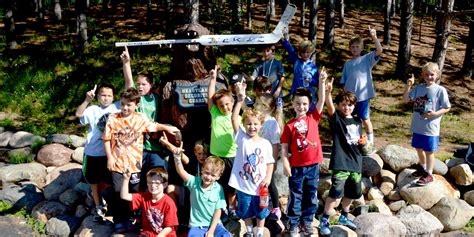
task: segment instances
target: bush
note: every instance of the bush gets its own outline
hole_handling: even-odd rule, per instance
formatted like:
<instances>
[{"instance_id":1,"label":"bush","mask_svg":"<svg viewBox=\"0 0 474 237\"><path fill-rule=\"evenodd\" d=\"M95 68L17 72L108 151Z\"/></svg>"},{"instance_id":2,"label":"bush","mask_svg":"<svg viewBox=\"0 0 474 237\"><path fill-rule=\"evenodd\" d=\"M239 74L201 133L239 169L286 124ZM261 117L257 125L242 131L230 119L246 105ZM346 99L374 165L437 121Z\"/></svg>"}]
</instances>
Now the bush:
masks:
<instances>
[{"instance_id":1,"label":"bush","mask_svg":"<svg viewBox=\"0 0 474 237\"><path fill-rule=\"evenodd\" d=\"M9 163L16 164L28 163L33 161L33 155L25 153L26 152L20 151L16 151L18 152L13 152L9 153Z\"/></svg>"}]
</instances>

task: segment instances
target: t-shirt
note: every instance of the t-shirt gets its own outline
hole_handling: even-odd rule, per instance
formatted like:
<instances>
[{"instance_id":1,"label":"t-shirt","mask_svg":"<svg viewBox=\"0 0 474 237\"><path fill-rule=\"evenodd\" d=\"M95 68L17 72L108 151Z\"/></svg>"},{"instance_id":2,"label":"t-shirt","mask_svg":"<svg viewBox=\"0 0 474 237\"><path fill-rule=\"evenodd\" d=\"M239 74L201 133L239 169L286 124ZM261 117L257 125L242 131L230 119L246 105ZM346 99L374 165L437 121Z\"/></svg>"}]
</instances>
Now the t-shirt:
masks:
<instances>
[{"instance_id":1,"label":"t-shirt","mask_svg":"<svg viewBox=\"0 0 474 237\"><path fill-rule=\"evenodd\" d=\"M159 96L154 93L149 93L151 94L141 96L140 102L138 108L137 106L136 112L140 112L146 115L150 121L158 122L159 106ZM145 138L144 143L144 149L152 151L159 151L161 147L159 143L159 134L156 132L150 132L145 134L144 133Z\"/></svg>"},{"instance_id":2,"label":"t-shirt","mask_svg":"<svg viewBox=\"0 0 474 237\"><path fill-rule=\"evenodd\" d=\"M358 102L370 99L374 97L375 93L372 76L372 67L380 60L380 56L376 56L375 51L373 51L365 55L352 59L348 61L344 64L343 71L340 83L344 85L344 90L353 92L356 96Z\"/></svg>"},{"instance_id":3,"label":"t-shirt","mask_svg":"<svg viewBox=\"0 0 474 237\"><path fill-rule=\"evenodd\" d=\"M261 137L258 141L255 141L250 137L240 128L235 135L235 140L238 145L236 156L233 165L231 174L228 185L240 191L252 195L257 195L260 184L266 177L267 168L267 164L273 164L274 160L272 152L272 147L269 141Z\"/></svg>"},{"instance_id":4,"label":"t-shirt","mask_svg":"<svg viewBox=\"0 0 474 237\"><path fill-rule=\"evenodd\" d=\"M289 144L289 151L291 154L289 158L290 166L295 167L307 166L319 163L323 160L322 147L320 140L318 124L323 114L316 109L311 112L309 112L304 116L289 121L284 127L281 137L281 144Z\"/></svg>"},{"instance_id":5,"label":"t-shirt","mask_svg":"<svg viewBox=\"0 0 474 237\"><path fill-rule=\"evenodd\" d=\"M227 115L223 115L219 110L216 105L213 105L210 110L211 118L211 130L210 149L210 153L215 156L224 157L235 157L237 146L232 136L233 130L231 118L231 114Z\"/></svg>"},{"instance_id":6,"label":"t-shirt","mask_svg":"<svg viewBox=\"0 0 474 237\"><path fill-rule=\"evenodd\" d=\"M425 119L422 114L428 111L428 110L437 111L443 108L450 108L451 106L446 89L444 87L437 84L434 84L429 87L425 86L427 85L423 83L415 86L415 88L411 91L409 95L410 99L414 101L414 108L412 118L411 131L418 134L430 136L439 136L440 132L440 124L442 115L437 116L429 119Z\"/></svg>"},{"instance_id":7,"label":"t-shirt","mask_svg":"<svg viewBox=\"0 0 474 237\"><path fill-rule=\"evenodd\" d=\"M275 92L277 88L284 73L284 68L281 62L280 61L273 58L273 59L262 62L257 65L253 72L252 77L264 76L268 77L272 85L272 94ZM282 95L282 93L280 93L280 98Z\"/></svg>"},{"instance_id":8,"label":"t-shirt","mask_svg":"<svg viewBox=\"0 0 474 237\"><path fill-rule=\"evenodd\" d=\"M115 158L115 164L112 171L123 173L127 167L131 173L140 172L141 162L143 151L143 132L156 131L158 130L157 123L149 121L145 115L137 112L134 112L126 117L122 117L120 113L110 115L103 136L103 141L111 141L111 145L112 153Z\"/></svg>"},{"instance_id":9,"label":"t-shirt","mask_svg":"<svg viewBox=\"0 0 474 237\"><path fill-rule=\"evenodd\" d=\"M206 226L210 226L212 221L213 216L216 209L222 209L226 207L226 203L223 188L219 183L215 182L209 187L205 190L203 190L202 185L202 178L199 176L190 176L189 180L184 184L190 191L191 204L190 219L190 226L193 227Z\"/></svg>"},{"instance_id":10,"label":"t-shirt","mask_svg":"<svg viewBox=\"0 0 474 237\"><path fill-rule=\"evenodd\" d=\"M104 131L109 115L120 112L120 102L116 101L105 108L97 105L93 105L88 107L84 110L83 115L80 119L80 123L83 125L89 124L88 132L86 137L86 141L84 150L84 154L90 156L106 156L104 148L104 144L102 139L102 135Z\"/></svg>"},{"instance_id":11,"label":"t-shirt","mask_svg":"<svg viewBox=\"0 0 474 237\"><path fill-rule=\"evenodd\" d=\"M280 138L281 130L275 118L271 116L266 116L262 128L260 132L260 136L268 140L272 145L276 144L280 144Z\"/></svg>"},{"instance_id":12,"label":"t-shirt","mask_svg":"<svg viewBox=\"0 0 474 237\"><path fill-rule=\"evenodd\" d=\"M332 152L329 166L331 170L350 171L361 173L362 169L362 157L358 147L358 141L361 137L362 133L362 123L360 119L356 117L348 118L340 116L337 111L333 116L329 118L330 126L333 137L333 141Z\"/></svg>"},{"instance_id":13,"label":"t-shirt","mask_svg":"<svg viewBox=\"0 0 474 237\"><path fill-rule=\"evenodd\" d=\"M154 237L162 231L166 227L171 227L172 231L166 236L176 236L175 226L178 226L177 211L176 205L172 199L166 194L160 199L157 202L153 203L152 198L152 194L148 192L141 193L133 193L132 196L131 208L134 210L142 208L142 230L140 231L140 235L145 235L150 237Z\"/></svg>"}]
</instances>

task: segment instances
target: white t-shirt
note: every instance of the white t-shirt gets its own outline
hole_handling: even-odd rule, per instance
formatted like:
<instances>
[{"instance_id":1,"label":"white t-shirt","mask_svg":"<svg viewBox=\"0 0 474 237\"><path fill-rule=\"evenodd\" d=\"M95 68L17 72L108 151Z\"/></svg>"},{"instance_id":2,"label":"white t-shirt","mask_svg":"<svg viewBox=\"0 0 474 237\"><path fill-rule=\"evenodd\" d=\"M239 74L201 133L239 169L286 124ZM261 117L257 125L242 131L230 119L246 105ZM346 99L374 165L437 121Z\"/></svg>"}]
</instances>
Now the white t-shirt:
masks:
<instances>
[{"instance_id":1,"label":"white t-shirt","mask_svg":"<svg viewBox=\"0 0 474 237\"><path fill-rule=\"evenodd\" d=\"M236 156L233 164L232 171L229 181L229 185L239 191L252 195L257 195L260 183L262 182L266 175L267 168L267 164L275 163L272 154L272 147L269 141L263 138L258 141L254 141L239 127L239 131L233 136L238 146Z\"/></svg>"},{"instance_id":2,"label":"white t-shirt","mask_svg":"<svg viewBox=\"0 0 474 237\"><path fill-rule=\"evenodd\" d=\"M280 144L280 140L281 130L275 118L271 116L266 116L262 128L260 132L260 136L268 140L272 145L275 144Z\"/></svg>"}]
</instances>

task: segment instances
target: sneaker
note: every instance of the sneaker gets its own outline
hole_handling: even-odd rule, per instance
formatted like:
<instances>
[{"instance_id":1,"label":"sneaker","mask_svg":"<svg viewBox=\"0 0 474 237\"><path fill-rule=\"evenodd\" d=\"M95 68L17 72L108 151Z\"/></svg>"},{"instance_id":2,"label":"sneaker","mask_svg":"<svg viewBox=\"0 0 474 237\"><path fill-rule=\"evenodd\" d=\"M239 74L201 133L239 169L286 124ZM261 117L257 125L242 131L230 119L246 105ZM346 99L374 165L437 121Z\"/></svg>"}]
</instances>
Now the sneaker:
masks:
<instances>
[{"instance_id":1,"label":"sneaker","mask_svg":"<svg viewBox=\"0 0 474 237\"><path fill-rule=\"evenodd\" d=\"M427 173L423 167L419 164L416 164L414 168L415 168L415 172L412 173L411 176L416 177L422 177Z\"/></svg>"},{"instance_id":2,"label":"sneaker","mask_svg":"<svg viewBox=\"0 0 474 237\"><path fill-rule=\"evenodd\" d=\"M99 205L92 210L92 214L95 222L102 222L106 220L105 218L105 214L107 210L105 206Z\"/></svg>"},{"instance_id":3,"label":"sneaker","mask_svg":"<svg viewBox=\"0 0 474 237\"><path fill-rule=\"evenodd\" d=\"M353 230L357 229L357 226L349 219L345 216L343 215L342 214L339 218L338 222L336 223L339 225L343 225Z\"/></svg>"},{"instance_id":4,"label":"sneaker","mask_svg":"<svg viewBox=\"0 0 474 237\"><path fill-rule=\"evenodd\" d=\"M273 208L271 211L269 218L272 219L277 220L277 221L281 219L282 213L280 209L281 208Z\"/></svg>"},{"instance_id":5,"label":"sneaker","mask_svg":"<svg viewBox=\"0 0 474 237\"><path fill-rule=\"evenodd\" d=\"M321 217L320 220L319 228L320 230L320 234L323 235L330 235L331 233L329 221L327 218Z\"/></svg>"},{"instance_id":6,"label":"sneaker","mask_svg":"<svg viewBox=\"0 0 474 237\"><path fill-rule=\"evenodd\" d=\"M430 183L434 180L432 175L426 172L425 175L424 175L419 179L417 179L419 180L415 183L420 186L424 186Z\"/></svg>"},{"instance_id":7,"label":"sneaker","mask_svg":"<svg viewBox=\"0 0 474 237\"><path fill-rule=\"evenodd\" d=\"M293 227L292 229L291 227L289 231L290 237L298 237L300 236L299 232L299 228L297 227Z\"/></svg>"},{"instance_id":8,"label":"sneaker","mask_svg":"<svg viewBox=\"0 0 474 237\"><path fill-rule=\"evenodd\" d=\"M248 232L244 234L244 237L253 237L254 236L253 233L250 233Z\"/></svg>"},{"instance_id":9,"label":"sneaker","mask_svg":"<svg viewBox=\"0 0 474 237\"><path fill-rule=\"evenodd\" d=\"M314 230L312 226L312 223L305 223L302 227L305 236L310 236L314 234Z\"/></svg>"}]
</instances>

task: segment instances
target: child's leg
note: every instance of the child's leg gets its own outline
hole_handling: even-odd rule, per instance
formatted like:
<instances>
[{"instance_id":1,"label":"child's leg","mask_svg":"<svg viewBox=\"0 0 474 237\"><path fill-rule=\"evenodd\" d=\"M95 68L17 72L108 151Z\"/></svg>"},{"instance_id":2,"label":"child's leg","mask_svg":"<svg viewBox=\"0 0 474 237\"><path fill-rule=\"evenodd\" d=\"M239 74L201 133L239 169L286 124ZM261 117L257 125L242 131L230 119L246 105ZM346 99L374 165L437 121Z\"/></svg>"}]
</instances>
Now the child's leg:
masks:
<instances>
[{"instance_id":1,"label":"child's leg","mask_svg":"<svg viewBox=\"0 0 474 237\"><path fill-rule=\"evenodd\" d=\"M418 148L416 150L418 155L419 161L419 163L426 171L427 167L426 154L424 150L420 148Z\"/></svg>"},{"instance_id":2,"label":"child's leg","mask_svg":"<svg viewBox=\"0 0 474 237\"><path fill-rule=\"evenodd\" d=\"M303 209L302 213L301 218L305 224L311 226L316 212L318 207L318 203L317 192L319 177L319 163L314 165L308 166L303 168L303 175L305 180L304 183L302 197L302 209Z\"/></svg>"},{"instance_id":3,"label":"child's leg","mask_svg":"<svg viewBox=\"0 0 474 237\"><path fill-rule=\"evenodd\" d=\"M357 115L361 120L362 118L363 127L365 128L367 135L368 140L373 143L374 141L373 127L372 123L370 119L370 98L369 100L365 100L363 101L357 102L353 114L357 114Z\"/></svg>"},{"instance_id":4,"label":"child's leg","mask_svg":"<svg viewBox=\"0 0 474 237\"><path fill-rule=\"evenodd\" d=\"M328 196L326 199L325 204L324 211L324 215L330 216L329 215L331 210L333 210L335 208L336 204L339 199L333 198L332 198Z\"/></svg>"},{"instance_id":5,"label":"child's leg","mask_svg":"<svg viewBox=\"0 0 474 237\"><path fill-rule=\"evenodd\" d=\"M363 125L365 128L367 133L367 137L370 142L374 143L374 139L373 126L371 121L370 118L369 118L362 120Z\"/></svg>"},{"instance_id":6,"label":"child's leg","mask_svg":"<svg viewBox=\"0 0 474 237\"><path fill-rule=\"evenodd\" d=\"M303 187L304 177L302 171L303 167L292 167L291 170L292 176L288 178L289 187L290 195L288 204L287 209L288 224L291 231L299 225L302 212L302 207Z\"/></svg>"},{"instance_id":7,"label":"child's leg","mask_svg":"<svg viewBox=\"0 0 474 237\"><path fill-rule=\"evenodd\" d=\"M347 198L348 197L343 197L341 204L341 206L344 212L348 213L350 210L350 206L352 203L353 199Z\"/></svg>"},{"instance_id":8,"label":"child's leg","mask_svg":"<svg viewBox=\"0 0 474 237\"><path fill-rule=\"evenodd\" d=\"M433 173L434 165L434 158L435 160L434 152L425 151L424 154L425 154L426 170L429 174L431 174Z\"/></svg>"},{"instance_id":9,"label":"child's leg","mask_svg":"<svg viewBox=\"0 0 474 237\"><path fill-rule=\"evenodd\" d=\"M253 233L253 222L252 218L247 218L243 220L245 221L244 222L246 226L246 232L249 233Z\"/></svg>"},{"instance_id":10,"label":"child's leg","mask_svg":"<svg viewBox=\"0 0 474 237\"><path fill-rule=\"evenodd\" d=\"M271 182L269 188L270 195L272 203L272 207L274 208L278 208L280 207L279 200L279 194L276 185L274 181L274 176L272 176Z\"/></svg>"},{"instance_id":11,"label":"child's leg","mask_svg":"<svg viewBox=\"0 0 474 237\"><path fill-rule=\"evenodd\" d=\"M101 204L101 200L99 199L101 199L99 191L99 185L97 184L90 184L91 190L92 195L95 206L99 206Z\"/></svg>"}]
</instances>

